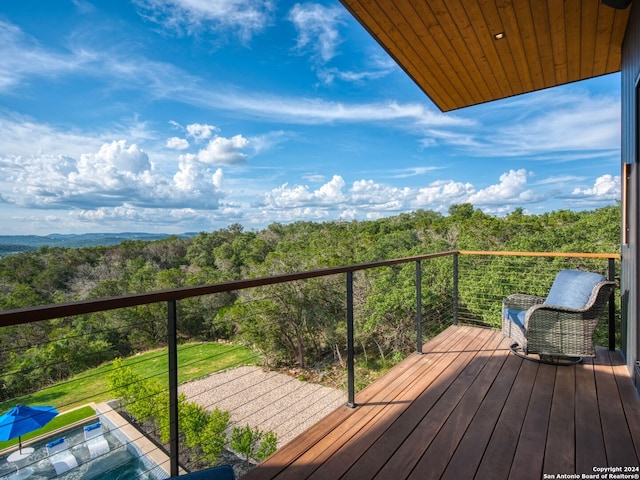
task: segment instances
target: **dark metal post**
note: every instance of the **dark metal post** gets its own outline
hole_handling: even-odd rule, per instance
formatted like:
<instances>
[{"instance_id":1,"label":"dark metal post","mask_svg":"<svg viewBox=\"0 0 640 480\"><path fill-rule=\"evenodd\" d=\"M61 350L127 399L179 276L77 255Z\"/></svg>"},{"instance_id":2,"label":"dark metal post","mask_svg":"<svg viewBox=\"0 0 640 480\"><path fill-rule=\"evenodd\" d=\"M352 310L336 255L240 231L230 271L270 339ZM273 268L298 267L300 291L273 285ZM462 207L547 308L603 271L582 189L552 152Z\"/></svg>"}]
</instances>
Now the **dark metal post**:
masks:
<instances>
[{"instance_id":1,"label":"dark metal post","mask_svg":"<svg viewBox=\"0 0 640 480\"><path fill-rule=\"evenodd\" d=\"M609 350L614 352L615 348L615 296L615 289L611 294L609 300L609 327L608 331L609 335ZM608 279L611 281L615 281L615 259L609 257L608 262Z\"/></svg>"},{"instance_id":2,"label":"dark metal post","mask_svg":"<svg viewBox=\"0 0 640 480\"><path fill-rule=\"evenodd\" d=\"M175 299L168 301L168 338L169 392L169 401L170 437L169 441L170 457L170 476L178 476L179 472L179 453L178 430L178 370L177 347L177 303Z\"/></svg>"},{"instance_id":3,"label":"dark metal post","mask_svg":"<svg viewBox=\"0 0 640 480\"><path fill-rule=\"evenodd\" d=\"M453 253L453 293L452 291L453 299L452 297L453 304L453 324L456 325L458 324L458 309L459 305L458 276L459 272L458 267L458 253Z\"/></svg>"},{"instance_id":4,"label":"dark metal post","mask_svg":"<svg viewBox=\"0 0 640 480\"><path fill-rule=\"evenodd\" d=\"M347 291L347 358L348 390L348 398L347 407L356 408L355 397L355 384L354 361L354 321L353 298L353 271L348 271L346 277L347 283L346 287Z\"/></svg>"},{"instance_id":5,"label":"dark metal post","mask_svg":"<svg viewBox=\"0 0 640 480\"><path fill-rule=\"evenodd\" d=\"M416 326L417 338L416 343L417 351L420 355L423 353L422 346L422 298L421 287L422 279L421 262L416 260L416 307L417 311L416 318Z\"/></svg>"}]
</instances>

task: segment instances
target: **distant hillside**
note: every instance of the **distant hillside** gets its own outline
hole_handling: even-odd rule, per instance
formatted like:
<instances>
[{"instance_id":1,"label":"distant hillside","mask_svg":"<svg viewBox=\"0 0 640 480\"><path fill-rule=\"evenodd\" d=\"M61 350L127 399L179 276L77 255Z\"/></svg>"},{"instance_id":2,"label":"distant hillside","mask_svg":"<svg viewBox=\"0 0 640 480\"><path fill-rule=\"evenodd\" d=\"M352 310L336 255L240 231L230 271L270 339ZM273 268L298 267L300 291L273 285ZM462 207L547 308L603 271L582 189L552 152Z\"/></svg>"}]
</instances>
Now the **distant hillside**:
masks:
<instances>
[{"instance_id":1,"label":"distant hillside","mask_svg":"<svg viewBox=\"0 0 640 480\"><path fill-rule=\"evenodd\" d=\"M53 234L44 236L30 235L0 235L0 257L6 256L24 251L34 251L43 246L70 248L90 247L116 245L128 240L136 240L151 241L163 239L172 236L167 234L137 233L123 232L125 233L99 233L77 234ZM194 233L187 233L179 235L172 235L182 238L190 237L197 235Z\"/></svg>"}]
</instances>

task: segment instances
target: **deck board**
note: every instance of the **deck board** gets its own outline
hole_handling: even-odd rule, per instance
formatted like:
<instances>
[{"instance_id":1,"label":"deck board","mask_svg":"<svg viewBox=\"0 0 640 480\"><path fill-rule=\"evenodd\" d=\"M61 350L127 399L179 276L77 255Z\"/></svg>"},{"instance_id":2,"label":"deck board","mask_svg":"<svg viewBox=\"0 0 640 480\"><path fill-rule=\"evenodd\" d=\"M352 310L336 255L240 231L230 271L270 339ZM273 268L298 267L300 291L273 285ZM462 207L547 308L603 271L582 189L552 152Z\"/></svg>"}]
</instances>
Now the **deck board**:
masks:
<instances>
[{"instance_id":1,"label":"deck board","mask_svg":"<svg viewBox=\"0 0 640 480\"><path fill-rule=\"evenodd\" d=\"M640 401L619 355L599 348L597 358L578 366L558 367L526 361L512 355L507 348L509 343L499 332L470 326L453 326L422 347L424 355L414 354L356 396L357 408L341 407L288 444L244 476L244 480L354 479L459 478L495 479L508 478L541 478L544 473L591 473L594 466L637 466L640 441Z\"/></svg>"},{"instance_id":2,"label":"deck board","mask_svg":"<svg viewBox=\"0 0 640 480\"><path fill-rule=\"evenodd\" d=\"M447 420L425 452L409 477L413 479L436 479L441 477L457 447L465 435L468 427L474 418L498 373L502 367L506 358L505 350L494 350L486 360L481 370L458 403ZM448 402L453 400L445 396L443 401ZM503 342L503 348L508 347L507 343ZM500 348L499 344L496 348Z\"/></svg>"},{"instance_id":3,"label":"deck board","mask_svg":"<svg viewBox=\"0 0 640 480\"><path fill-rule=\"evenodd\" d=\"M603 353L594 360L595 377L597 393L599 404L607 407L600 409L600 414L605 445L605 449L608 463L619 466L637 465L637 458L631 434L628 428L618 428L622 424L627 425L626 417L609 357L606 353Z\"/></svg>"},{"instance_id":4,"label":"deck board","mask_svg":"<svg viewBox=\"0 0 640 480\"><path fill-rule=\"evenodd\" d=\"M430 362L422 362L420 356L415 356L415 361L423 364L428 367L417 373L422 382L411 382L411 387L404 392L401 398L384 395L384 402L389 403L379 413L386 416L378 425L370 424L367 436L353 439L351 448L343 449L320 467L315 477L322 478L331 478L331 474L338 477L344 473L363 455L367 454L369 458L385 458L393 454L394 445L405 438L406 434L402 432L403 428L403 419L408 419L406 428L411 428L415 423L410 413L405 413L412 403L424 390L424 384L432 384L450 363L446 357L445 351L464 346L456 343L456 338L451 338L449 344L432 345L435 351L441 352L433 355ZM370 475L374 475L375 471L370 470L376 465L374 461L365 461ZM376 448L371 448L380 438L383 432L386 440L376 444ZM345 478L363 473L349 472ZM370 431L373 426L376 431Z\"/></svg>"},{"instance_id":5,"label":"deck board","mask_svg":"<svg viewBox=\"0 0 640 480\"><path fill-rule=\"evenodd\" d=\"M460 441L442 476L443 480L454 480L468 478L473 478L489 445L492 433L504 408L519 370L521 362L515 357L506 353L506 358L502 368L473 419L470 423L465 435ZM503 450L500 455L504 455Z\"/></svg>"},{"instance_id":6,"label":"deck board","mask_svg":"<svg viewBox=\"0 0 640 480\"><path fill-rule=\"evenodd\" d=\"M421 366L419 370L410 371L406 378L395 376L394 391L388 388L384 390L378 389L376 384L367 393L370 399L358 407L369 410L362 416L367 423L363 428L360 435L349 440L348 448L342 448L339 454L333 456L331 460L322 464L318 473L309 478L329 478L333 475L342 476L350 465L362 454L385 432L385 440L390 440L393 435L393 430L389 430L394 419L402 416L416 398L424 389L424 384L431 384L438 376L441 371L450 365L446 358L445 352L456 347L456 338L452 337L446 343L432 345L433 349L441 353L435 353L430 362L423 362L419 356L415 356L410 363ZM327 441L333 450L338 446L334 439L329 437ZM392 442L386 441L381 443L384 447L388 447ZM414 382L413 378L420 378L422 382ZM372 421L379 416L381 421ZM403 440L405 435L400 435Z\"/></svg>"},{"instance_id":7,"label":"deck board","mask_svg":"<svg viewBox=\"0 0 640 480\"><path fill-rule=\"evenodd\" d=\"M470 350L462 353L453 358L450 367L444 371L444 377L431 389L427 389L420 399L405 417L406 421L404 426L405 436L399 439L402 443L390 458L380 456L370 459L383 464L376 477L366 477L362 471L363 465L359 464L353 479L372 478L407 478L415 466L436 436L459 401L464 395L488 359L487 355L482 355L483 350ZM487 345L483 338L482 346ZM383 443L387 441L385 436Z\"/></svg>"},{"instance_id":8,"label":"deck board","mask_svg":"<svg viewBox=\"0 0 640 480\"><path fill-rule=\"evenodd\" d=\"M640 461L640 405L638 394L633 385L629 380L629 374L626 368L625 361L620 351L614 352L607 352L609 356L622 403L626 419L629 426L629 431L633 440L635 451ZM606 352L602 348L600 352Z\"/></svg>"},{"instance_id":9,"label":"deck board","mask_svg":"<svg viewBox=\"0 0 640 480\"><path fill-rule=\"evenodd\" d=\"M519 359L512 357L519 365L518 373L503 409L491 434L491 438L476 472L477 478L490 480L508 478L517 446L526 412L523 406L528 404L538 371L538 364L531 362L523 362ZM475 441L471 437L470 442Z\"/></svg>"},{"instance_id":10,"label":"deck board","mask_svg":"<svg viewBox=\"0 0 640 480\"><path fill-rule=\"evenodd\" d=\"M592 473L593 465L606 465L606 458L604 440L600 422L593 420L599 418L599 412L598 401L595 383L595 375L592 361L585 362L584 368L576 369L576 398L581 400L575 403L576 438L581 439L576 445L575 467L577 473Z\"/></svg>"},{"instance_id":11,"label":"deck board","mask_svg":"<svg viewBox=\"0 0 640 480\"><path fill-rule=\"evenodd\" d=\"M547 434L543 472L566 472L575 470L575 401L575 368L557 368L549 422Z\"/></svg>"}]
</instances>

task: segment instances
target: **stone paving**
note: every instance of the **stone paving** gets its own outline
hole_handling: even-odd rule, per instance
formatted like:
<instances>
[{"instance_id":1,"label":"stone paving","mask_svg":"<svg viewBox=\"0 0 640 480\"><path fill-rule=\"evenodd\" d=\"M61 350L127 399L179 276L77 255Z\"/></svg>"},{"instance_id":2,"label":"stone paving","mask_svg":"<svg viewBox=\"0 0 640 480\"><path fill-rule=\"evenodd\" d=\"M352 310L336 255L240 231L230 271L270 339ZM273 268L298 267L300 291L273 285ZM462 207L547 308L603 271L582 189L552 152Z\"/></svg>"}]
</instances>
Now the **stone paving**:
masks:
<instances>
[{"instance_id":1,"label":"stone paving","mask_svg":"<svg viewBox=\"0 0 640 480\"><path fill-rule=\"evenodd\" d=\"M179 392L184 393L189 401L193 401L210 410L216 407L230 412L232 423L239 426L247 425L265 431L273 431L278 435L278 448L284 445L335 409L347 402L345 392L328 387L301 381L288 375L264 370L256 366L245 366L218 373L180 386Z\"/></svg>"}]
</instances>

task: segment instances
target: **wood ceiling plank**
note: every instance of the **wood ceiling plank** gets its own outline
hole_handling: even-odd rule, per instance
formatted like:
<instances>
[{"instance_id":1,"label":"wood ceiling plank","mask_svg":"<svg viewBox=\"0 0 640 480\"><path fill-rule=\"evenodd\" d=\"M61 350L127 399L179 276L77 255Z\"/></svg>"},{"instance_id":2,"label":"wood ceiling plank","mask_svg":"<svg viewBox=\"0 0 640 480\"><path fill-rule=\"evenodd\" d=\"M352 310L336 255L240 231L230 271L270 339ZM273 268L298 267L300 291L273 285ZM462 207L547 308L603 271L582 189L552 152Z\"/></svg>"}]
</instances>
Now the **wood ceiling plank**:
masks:
<instances>
[{"instance_id":1,"label":"wood ceiling plank","mask_svg":"<svg viewBox=\"0 0 640 480\"><path fill-rule=\"evenodd\" d=\"M598 25L598 7L600 2L596 0L582 2L582 18L581 33L581 53L580 72L581 78L588 78L593 76L593 71L596 47L596 37Z\"/></svg>"},{"instance_id":2,"label":"wood ceiling plank","mask_svg":"<svg viewBox=\"0 0 640 480\"><path fill-rule=\"evenodd\" d=\"M442 25L442 19L437 18L435 13L429 6L428 2L424 1L413 2L413 6L416 16L421 19L425 27L429 32L435 44L439 45L444 55L448 58L452 68L466 85L471 96L476 99L490 98L490 92L485 80L479 73L476 65L462 41L453 42L446 33Z\"/></svg>"},{"instance_id":3,"label":"wood ceiling plank","mask_svg":"<svg viewBox=\"0 0 640 480\"><path fill-rule=\"evenodd\" d=\"M350 1L349 6L352 13L370 33L423 90L442 110L456 108L460 101L455 102L435 77L430 68L418 68L406 53L412 49L410 45L397 45L395 40L403 40L386 16L375 3L369 0L362 1Z\"/></svg>"},{"instance_id":4,"label":"wood ceiling plank","mask_svg":"<svg viewBox=\"0 0 640 480\"><path fill-rule=\"evenodd\" d=\"M621 67L622 45L631 8L628 8L624 10L616 10L612 30L612 37L607 64L606 73L610 73L620 71Z\"/></svg>"},{"instance_id":5,"label":"wood ceiling plank","mask_svg":"<svg viewBox=\"0 0 640 480\"><path fill-rule=\"evenodd\" d=\"M525 52L525 56L531 73L532 82L534 91L545 87L544 77L538 51L536 33L533 23L533 17L530 6L529 0L513 0L518 26Z\"/></svg>"},{"instance_id":6,"label":"wood ceiling plank","mask_svg":"<svg viewBox=\"0 0 640 480\"><path fill-rule=\"evenodd\" d=\"M348 9L442 111L447 111L618 71L621 64L621 48L631 8L616 10L602 4L600 0L340 0ZM495 41L492 34L505 31L505 41Z\"/></svg>"},{"instance_id":7,"label":"wood ceiling plank","mask_svg":"<svg viewBox=\"0 0 640 480\"><path fill-rule=\"evenodd\" d=\"M414 47L418 55L423 56L428 53L436 60L445 74L464 102L475 102L480 96L478 89L459 59L455 50L448 41L440 42L434 38L428 25L438 22L436 18L422 16L427 12L421 11L422 15L418 14L413 3L408 0L396 1L394 6L389 7L390 12L396 9L398 14L402 15L419 41ZM413 43L414 38L405 35L406 42ZM428 44L428 52L425 51Z\"/></svg>"},{"instance_id":8,"label":"wood ceiling plank","mask_svg":"<svg viewBox=\"0 0 640 480\"><path fill-rule=\"evenodd\" d=\"M496 5L507 36L508 42L513 60L516 67L523 91L532 91L534 88L533 81L526 54L513 3L511 0L497 0Z\"/></svg>"},{"instance_id":9,"label":"wood ceiling plank","mask_svg":"<svg viewBox=\"0 0 640 480\"><path fill-rule=\"evenodd\" d=\"M547 0L547 6L553 55L553 59L556 81L559 83L565 83L568 81L567 60L567 48L565 30L565 26L564 3L553 0Z\"/></svg>"},{"instance_id":10,"label":"wood ceiling plank","mask_svg":"<svg viewBox=\"0 0 640 480\"><path fill-rule=\"evenodd\" d=\"M414 65L420 66L422 64L432 72L435 79L452 102L458 105L466 103L469 99L468 91L456 76L450 74L451 68L447 59L435 45L431 45L427 48L418 35L414 32L409 23L402 13L397 7L394 2L385 4L383 9L378 1L365 0L363 1L371 6L376 5L379 12L383 12L388 20L388 25L393 25L398 27L396 31L396 42L405 54L410 56L413 60Z\"/></svg>"},{"instance_id":11,"label":"wood ceiling plank","mask_svg":"<svg viewBox=\"0 0 640 480\"><path fill-rule=\"evenodd\" d=\"M450 0L446 2L446 7L462 38L464 40L475 59L480 73L486 80L493 98L502 98L502 92L500 86L488 60L486 54L483 50L477 37L471 21L467 15L461 0Z\"/></svg>"},{"instance_id":12,"label":"wood ceiling plank","mask_svg":"<svg viewBox=\"0 0 640 480\"><path fill-rule=\"evenodd\" d=\"M565 0L564 5L565 24L567 44L567 64L568 82L580 80L580 74L581 70L580 66L581 56L580 52L581 44L580 40L581 30L581 20L582 0Z\"/></svg>"},{"instance_id":13,"label":"wood ceiling plank","mask_svg":"<svg viewBox=\"0 0 640 480\"><path fill-rule=\"evenodd\" d=\"M542 71L544 86L546 88L555 85L556 81L553 52L550 28L550 23L547 2L536 0L530 3L537 48L539 61Z\"/></svg>"},{"instance_id":14,"label":"wood ceiling plank","mask_svg":"<svg viewBox=\"0 0 640 480\"><path fill-rule=\"evenodd\" d=\"M433 25L429 27L434 37L439 38L445 37L456 51L466 70L471 80L476 86L479 92L480 102L492 98L492 93L488 81L481 73L475 57L470 50L460 34L456 25L450 15L445 3L441 0L434 0L415 3L420 6L419 10L419 14L426 13L426 7L437 19L437 24Z\"/></svg>"},{"instance_id":15,"label":"wood ceiling plank","mask_svg":"<svg viewBox=\"0 0 640 480\"><path fill-rule=\"evenodd\" d=\"M600 3L599 8L597 22L597 29L595 35L595 45L592 75L601 75L607 73L607 67L610 50L609 46L613 35L613 28L616 10L608 7Z\"/></svg>"},{"instance_id":16,"label":"wood ceiling plank","mask_svg":"<svg viewBox=\"0 0 640 480\"><path fill-rule=\"evenodd\" d=\"M488 24L487 18L499 21L499 16L495 7L495 3L491 0L487 6L486 10L482 8L481 2L464 2L463 5L473 27L480 46L484 52L492 72L503 97L511 96L519 93L518 82L518 78L515 83L508 77L498 52L496 43L506 43L504 42L497 42L493 36L496 33L503 31L501 23L498 23L498 31L494 31Z\"/></svg>"},{"instance_id":17,"label":"wood ceiling plank","mask_svg":"<svg viewBox=\"0 0 640 480\"><path fill-rule=\"evenodd\" d=\"M519 72L514 60L511 44L511 40L518 37L514 34L508 34L504 25L495 0L480 0L479 3L492 38L495 48L508 82L512 87L512 94L525 91L521 81ZM493 36L501 32L505 33L506 37L502 39L496 40Z\"/></svg>"}]
</instances>

